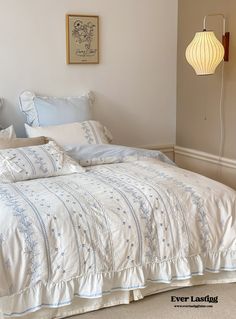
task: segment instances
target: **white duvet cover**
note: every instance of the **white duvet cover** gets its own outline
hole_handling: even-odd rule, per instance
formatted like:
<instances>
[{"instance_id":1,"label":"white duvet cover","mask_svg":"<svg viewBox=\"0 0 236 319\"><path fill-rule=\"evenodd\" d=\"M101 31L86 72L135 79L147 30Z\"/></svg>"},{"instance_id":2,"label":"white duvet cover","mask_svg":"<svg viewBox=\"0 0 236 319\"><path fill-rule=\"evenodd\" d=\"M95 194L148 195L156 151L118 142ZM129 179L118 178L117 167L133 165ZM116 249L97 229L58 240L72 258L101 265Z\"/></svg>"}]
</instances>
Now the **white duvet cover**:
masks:
<instances>
[{"instance_id":1,"label":"white duvet cover","mask_svg":"<svg viewBox=\"0 0 236 319\"><path fill-rule=\"evenodd\" d=\"M88 159L86 172L77 174L0 185L0 307L3 317L14 317L37 311L43 307L50 308L63 307L72 303L74 297L87 298L98 298L116 291L141 289L149 283L169 283L175 280L184 280L210 272L236 271L236 192L221 184L196 174L180 169L173 165L159 152L133 151L124 155L124 148L121 156L118 150L113 155L100 152Z\"/></svg>"}]
</instances>

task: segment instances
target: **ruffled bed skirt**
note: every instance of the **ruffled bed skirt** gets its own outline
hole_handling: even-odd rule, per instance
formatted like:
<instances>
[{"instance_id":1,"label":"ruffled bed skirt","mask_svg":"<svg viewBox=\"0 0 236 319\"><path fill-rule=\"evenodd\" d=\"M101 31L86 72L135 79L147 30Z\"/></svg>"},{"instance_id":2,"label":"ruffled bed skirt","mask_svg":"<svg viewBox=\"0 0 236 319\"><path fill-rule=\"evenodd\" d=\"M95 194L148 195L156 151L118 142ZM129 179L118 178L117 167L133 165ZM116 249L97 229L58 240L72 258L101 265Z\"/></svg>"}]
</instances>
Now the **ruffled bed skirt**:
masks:
<instances>
[{"instance_id":1,"label":"ruffled bed skirt","mask_svg":"<svg viewBox=\"0 0 236 319\"><path fill-rule=\"evenodd\" d=\"M146 288L150 283L157 283L169 284L174 283L178 287L178 282L188 280L195 276L204 276L207 272L216 273L224 271L236 272L236 251L223 251L219 252L213 252L206 254L201 254L188 257L182 257L164 261L147 264L143 266L138 266L122 270L118 272L100 273L96 274L92 273L78 277L71 278L67 281L63 281L56 283L51 282L49 283L39 282L35 285L8 297L4 297L0 298L0 306L4 318L11 317L23 316L29 313L37 311L42 308L53 308L64 307L71 304L75 297L90 299L100 298L113 292L120 291L134 291ZM234 282L236 279L236 274L226 282ZM217 282L217 274L214 281Z\"/></svg>"}]
</instances>

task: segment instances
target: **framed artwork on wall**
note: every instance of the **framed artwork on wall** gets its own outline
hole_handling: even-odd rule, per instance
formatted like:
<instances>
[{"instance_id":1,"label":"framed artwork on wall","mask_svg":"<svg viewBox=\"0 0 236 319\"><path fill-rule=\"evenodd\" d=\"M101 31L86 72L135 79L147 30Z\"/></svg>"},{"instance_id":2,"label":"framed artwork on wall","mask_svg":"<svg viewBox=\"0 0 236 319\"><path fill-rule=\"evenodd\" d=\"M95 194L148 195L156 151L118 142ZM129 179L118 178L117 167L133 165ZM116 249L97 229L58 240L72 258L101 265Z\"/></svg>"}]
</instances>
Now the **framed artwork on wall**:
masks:
<instances>
[{"instance_id":1,"label":"framed artwork on wall","mask_svg":"<svg viewBox=\"0 0 236 319\"><path fill-rule=\"evenodd\" d=\"M67 64L99 64L99 17L92 15L85 15L67 14L66 17L66 23L67 45Z\"/></svg>"}]
</instances>

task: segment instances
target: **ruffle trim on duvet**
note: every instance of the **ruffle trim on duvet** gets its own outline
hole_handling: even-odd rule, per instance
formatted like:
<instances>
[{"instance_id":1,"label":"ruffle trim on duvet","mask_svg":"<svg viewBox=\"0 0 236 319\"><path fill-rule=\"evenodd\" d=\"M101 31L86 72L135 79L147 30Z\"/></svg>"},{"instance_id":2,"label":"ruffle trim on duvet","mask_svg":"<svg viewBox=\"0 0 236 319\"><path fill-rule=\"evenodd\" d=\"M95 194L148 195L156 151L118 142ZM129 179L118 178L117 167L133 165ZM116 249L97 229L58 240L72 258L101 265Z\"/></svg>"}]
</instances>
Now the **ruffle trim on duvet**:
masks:
<instances>
[{"instance_id":1,"label":"ruffle trim on duvet","mask_svg":"<svg viewBox=\"0 0 236 319\"><path fill-rule=\"evenodd\" d=\"M31 312L34 312L44 307L49 308L56 308L65 306L71 304L74 297L87 298L98 298L116 291L122 291L140 289L145 288L148 282L159 283L170 283L176 281L189 279L197 275L204 275L205 272L236 271L236 251L223 251L219 252L213 252L206 254L201 254L188 257L180 257L165 261L147 264L143 266L138 266L122 270L118 272L101 273L84 275L80 277L74 277L67 281L62 281L58 283L45 283L41 282L18 293L13 295L0 298L0 312L5 317L12 317L24 315Z\"/></svg>"}]
</instances>

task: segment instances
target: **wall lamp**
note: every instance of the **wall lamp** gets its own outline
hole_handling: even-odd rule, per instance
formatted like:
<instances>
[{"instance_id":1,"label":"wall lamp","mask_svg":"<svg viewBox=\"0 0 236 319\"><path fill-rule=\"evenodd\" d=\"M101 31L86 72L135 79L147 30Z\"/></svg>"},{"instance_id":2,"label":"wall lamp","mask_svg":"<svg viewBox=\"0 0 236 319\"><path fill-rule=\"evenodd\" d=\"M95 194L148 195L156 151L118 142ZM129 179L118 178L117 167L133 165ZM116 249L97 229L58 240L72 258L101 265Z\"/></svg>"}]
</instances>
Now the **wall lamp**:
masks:
<instances>
[{"instance_id":1,"label":"wall lamp","mask_svg":"<svg viewBox=\"0 0 236 319\"><path fill-rule=\"evenodd\" d=\"M209 14L204 17L203 26L203 32L197 32L191 43L188 46L186 50L186 58L188 62L194 69L197 75L209 75L214 74L217 67L222 61L229 61L229 43L230 33L226 31L226 20L224 15L220 13L218 14ZM207 31L206 22L208 16L218 16L222 17L223 21L223 34L222 43L217 39L213 31Z\"/></svg>"}]
</instances>

